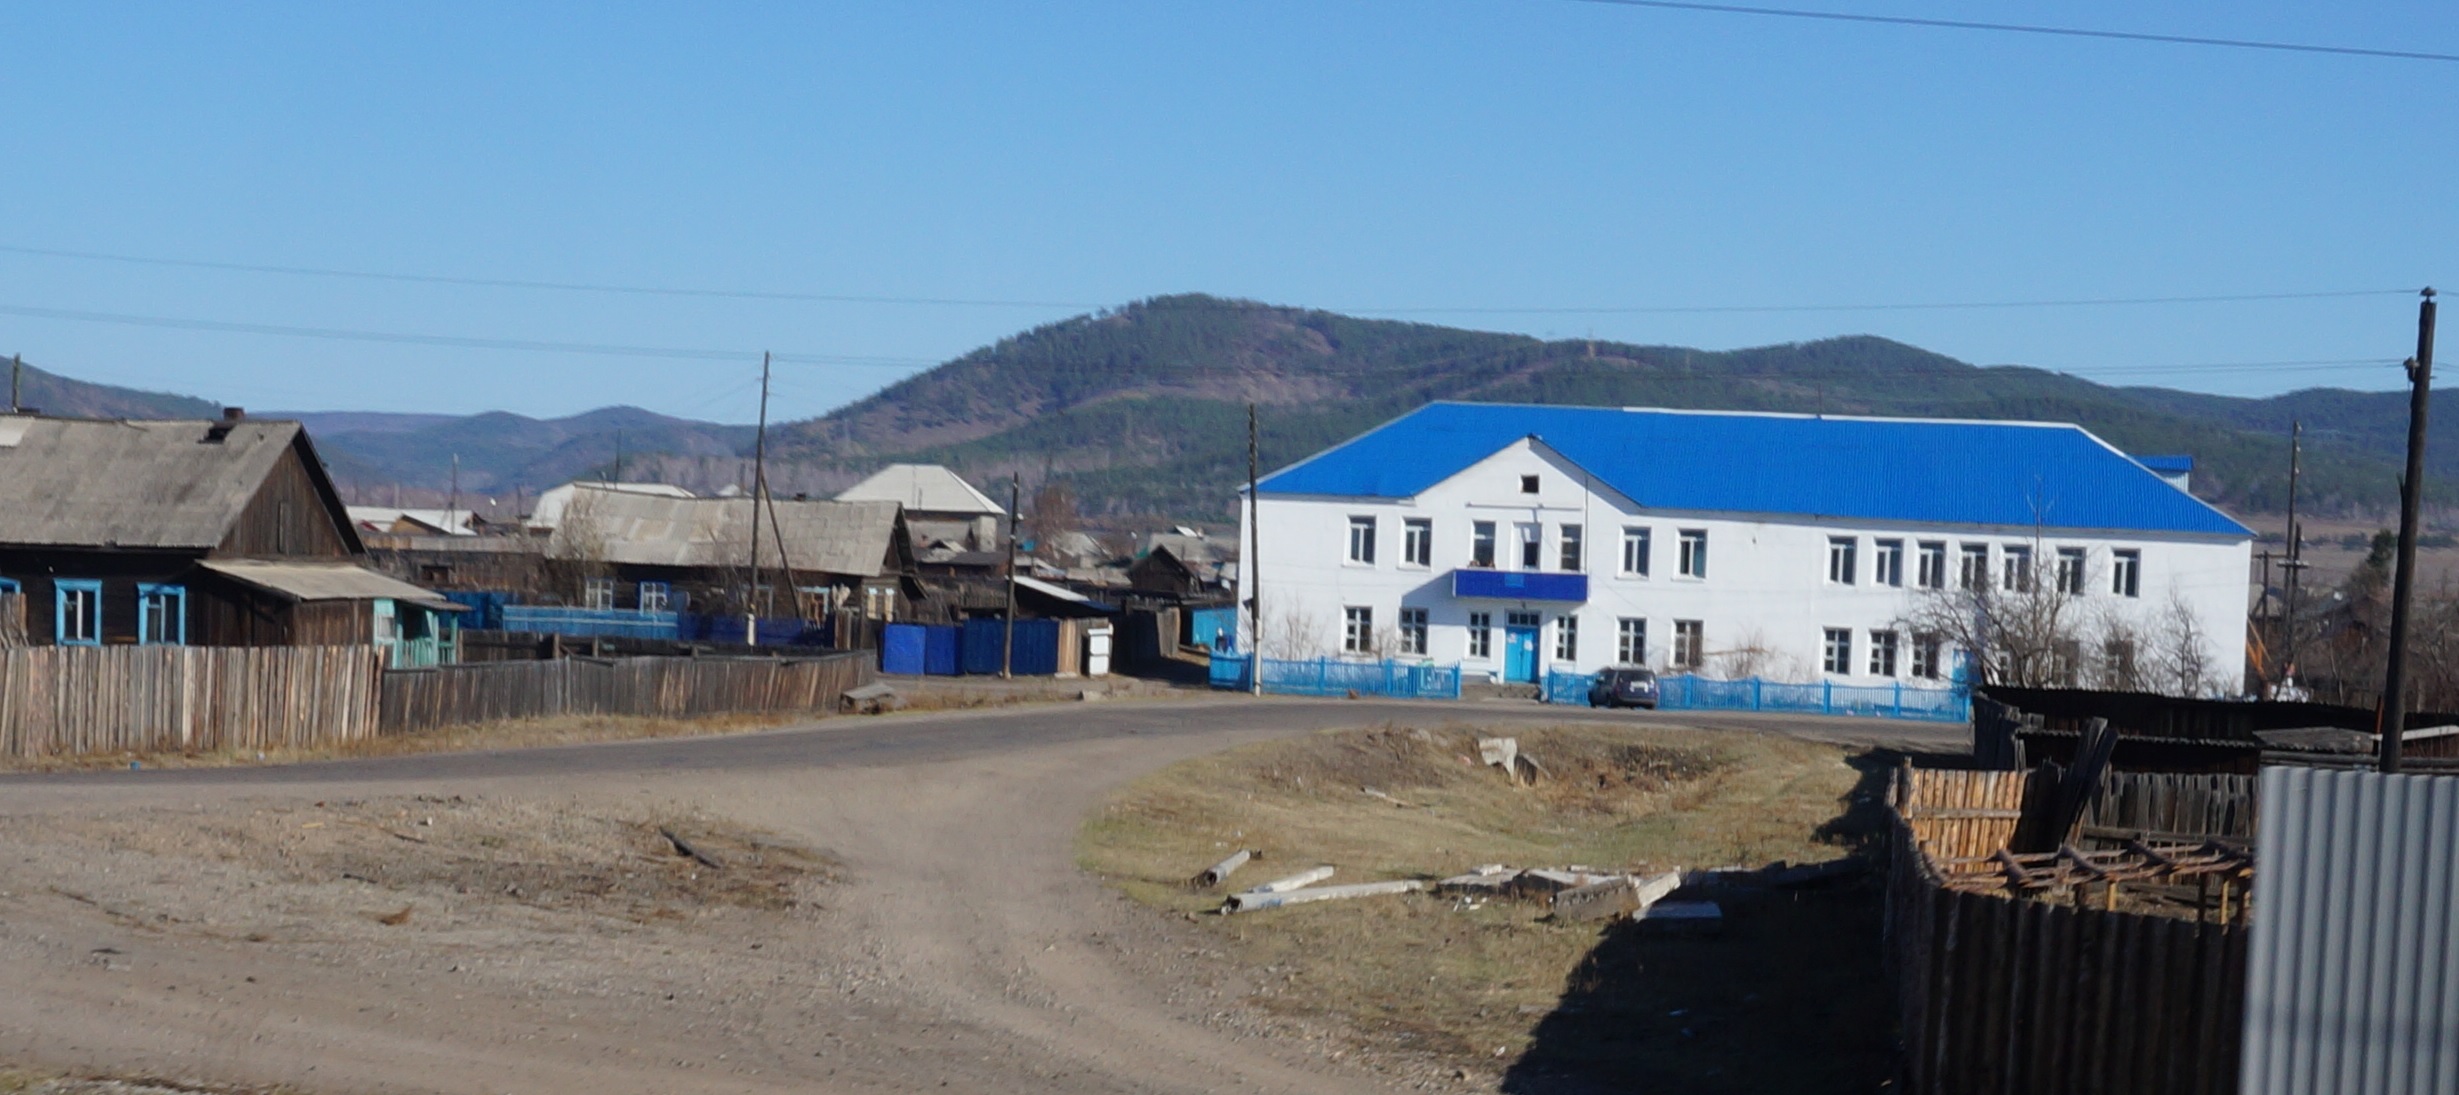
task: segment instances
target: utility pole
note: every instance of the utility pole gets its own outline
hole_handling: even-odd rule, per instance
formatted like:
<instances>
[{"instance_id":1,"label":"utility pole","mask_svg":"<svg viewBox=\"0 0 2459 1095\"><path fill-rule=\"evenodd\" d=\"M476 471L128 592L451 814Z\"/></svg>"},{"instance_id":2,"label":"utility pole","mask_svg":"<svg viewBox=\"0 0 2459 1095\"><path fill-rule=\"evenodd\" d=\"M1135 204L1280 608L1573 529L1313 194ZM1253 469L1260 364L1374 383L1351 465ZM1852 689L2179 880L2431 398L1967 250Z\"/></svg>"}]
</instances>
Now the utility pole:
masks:
<instances>
[{"instance_id":1,"label":"utility pole","mask_svg":"<svg viewBox=\"0 0 2459 1095\"><path fill-rule=\"evenodd\" d=\"M2416 355L2406 363L2412 388L2405 474L2401 483L2401 509L2385 680L2378 725L2380 740L2379 766L2382 773L2399 773L2404 740L2407 638L2413 587L2430 391L2436 307L2434 289L2422 290Z\"/></svg>"},{"instance_id":2,"label":"utility pole","mask_svg":"<svg viewBox=\"0 0 2459 1095\"><path fill-rule=\"evenodd\" d=\"M1006 590L1005 633L1003 643L1001 679L1012 679L1013 651L1016 617L1018 524L1020 512L1020 474L1011 470L1011 504L1009 514L1008 559Z\"/></svg>"},{"instance_id":3,"label":"utility pole","mask_svg":"<svg viewBox=\"0 0 2459 1095\"><path fill-rule=\"evenodd\" d=\"M21 395L22 356L13 354L11 364L10 395L10 412L14 414L22 411Z\"/></svg>"},{"instance_id":4,"label":"utility pole","mask_svg":"<svg viewBox=\"0 0 2459 1095\"><path fill-rule=\"evenodd\" d=\"M2304 564L2301 559L2301 531L2297 517L2301 456L2301 421L2292 420L2291 448L2287 506L2287 533L2286 556L2283 562L2286 589L2284 610L2283 659L2278 681L2292 681L2299 670L2298 623L2299 592Z\"/></svg>"},{"instance_id":5,"label":"utility pole","mask_svg":"<svg viewBox=\"0 0 2459 1095\"><path fill-rule=\"evenodd\" d=\"M454 512L458 507L458 452L452 454L449 484L448 503L444 516L447 527L446 532L450 534L450 526L454 521Z\"/></svg>"},{"instance_id":6,"label":"utility pole","mask_svg":"<svg viewBox=\"0 0 2459 1095\"><path fill-rule=\"evenodd\" d=\"M623 433L619 427L615 432L614 447L614 459L612 481L619 483L623 481L623 466L624 462Z\"/></svg>"},{"instance_id":7,"label":"utility pole","mask_svg":"<svg viewBox=\"0 0 2459 1095\"><path fill-rule=\"evenodd\" d=\"M755 457L751 500L752 518L750 529L751 551L744 605L746 622L746 645L757 645L756 628L758 613L753 603L758 591L760 567L760 531L761 501L765 494L764 462L765 442L765 424L769 393L771 356L764 351L758 421L755 436Z\"/></svg>"},{"instance_id":8,"label":"utility pole","mask_svg":"<svg viewBox=\"0 0 2459 1095\"><path fill-rule=\"evenodd\" d=\"M1256 403L1249 404L1248 458L1249 468L1246 560L1247 588L1241 591L1247 598L1254 633L1252 647L1248 653L1250 661L1250 693L1259 697L1262 693L1264 621L1260 598L1260 518L1258 420Z\"/></svg>"}]
</instances>

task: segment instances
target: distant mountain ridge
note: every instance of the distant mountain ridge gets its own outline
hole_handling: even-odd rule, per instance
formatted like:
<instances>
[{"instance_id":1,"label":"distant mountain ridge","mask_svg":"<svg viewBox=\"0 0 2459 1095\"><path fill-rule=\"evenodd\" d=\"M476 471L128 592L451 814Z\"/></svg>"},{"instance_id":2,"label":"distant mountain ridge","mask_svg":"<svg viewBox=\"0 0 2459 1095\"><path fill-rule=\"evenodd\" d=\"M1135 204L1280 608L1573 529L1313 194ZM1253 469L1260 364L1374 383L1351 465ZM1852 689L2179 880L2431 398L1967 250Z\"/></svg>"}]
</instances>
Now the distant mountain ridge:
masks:
<instances>
[{"instance_id":1,"label":"distant mountain ridge","mask_svg":"<svg viewBox=\"0 0 2459 1095\"><path fill-rule=\"evenodd\" d=\"M2309 444L2300 504L2317 513L2374 514L2392 507L2405 428L2405 396L2319 388L2260 400L2095 382L2023 366L1980 367L1867 334L1723 352L1482 332L1186 294L1157 298L1030 329L916 375L821 417L771 427L770 482L779 493L831 493L890 462L944 462L987 489L1014 473L1031 488L1049 479L1068 484L1084 512L1225 519L1246 473L1246 403L1262 407L1262 466L1267 473L1434 399L2077 422L2129 453L2194 455L2197 494L2240 513L2276 512L2285 500L2287 423L2302 419ZM439 501L458 453L464 495L539 489L576 477L613 475L620 445L624 478L663 480L703 490L745 481L753 428L672 418L634 407L609 407L558 420L497 413L463 416L348 411L289 414L306 422L344 491L375 501L394 488ZM214 414L205 400L89 385L45 374L45 410L107 415ZM2440 498L2459 498L2459 449L2443 443L2430 449L2428 486Z\"/></svg>"}]
</instances>

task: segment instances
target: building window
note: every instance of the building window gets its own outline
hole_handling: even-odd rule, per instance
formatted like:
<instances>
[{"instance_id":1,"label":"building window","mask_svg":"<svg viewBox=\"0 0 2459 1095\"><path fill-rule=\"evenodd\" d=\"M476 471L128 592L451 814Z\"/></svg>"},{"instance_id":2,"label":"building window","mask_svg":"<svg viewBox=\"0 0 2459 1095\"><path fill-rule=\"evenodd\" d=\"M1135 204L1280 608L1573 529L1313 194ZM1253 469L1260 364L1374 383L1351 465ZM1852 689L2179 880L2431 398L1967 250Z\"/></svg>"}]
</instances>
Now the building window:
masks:
<instances>
[{"instance_id":1,"label":"building window","mask_svg":"<svg viewBox=\"0 0 2459 1095\"><path fill-rule=\"evenodd\" d=\"M1898 634L1891 630L1872 630L1870 634L1870 648L1869 669L1870 675L1893 678L1897 675L1899 640Z\"/></svg>"},{"instance_id":2,"label":"building window","mask_svg":"<svg viewBox=\"0 0 2459 1095\"><path fill-rule=\"evenodd\" d=\"M593 610L612 610L615 606L615 580L611 578L590 578L585 580L584 586L585 606Z\"/></svg>"},{"instance_id":3,"label":"building window","mask_svg":"<svg viewBox=\"0 0 2459 1095\"><path fill-rule=\"evenodd\" d=\"M138 586L139 643L147 645L185 645L185 591L183 586L145 583Z\"/></svg>"},{"instance_id":4,"label":"building window","mask_svg":"<svg viewBox=\"0 0 2459 1095\"><path fill-rule=\"evenodd\" d=\"M658 613L668 611L671 603L671 588L669 583L644 581L638 585L638 606L640 611L646 613Z\"/></svg>"},{"instance_id":5,"label":"building window","mask_svg":"<svg viewBox=\"0 0 2459 1095\"><path fill-rule=\"evenodd\" d=\"M1348 562L1371 565L1375 560L1376 519L1371 516L1353 516L1349 519Z\"/></svg>"},{"instance_id":6,"label":"building window","mask_svg":"<svg viewBox=\"0 0 2459 1095\"><path fill-rule=\"evenodd\" d=\"M1645 578L1649 574L1651 550L1651 531L1644 527L1627 527L1623 529L1620 573L1625 576Z\"/></svg>"},{"instance_id":7,"label":"building window","mask_svg":"<svg viewBox=\"0 0 2459 1095\"><path fill-rule=\"evenodd\" d=\"M1471 659L1487 659L1491 657L1491 614L1487 612L1471 612L1468 617L1466 656Z\"/></svg>"},{"instance_id":8,"label":"building window","mask_svg":"<svg viewBox=\"0 0 2459 1095\"><path fill-rule=\"evenodd\" d=\"M1873 585L1899 588L1903 586L1904 543L1900 540L1879 540L1874 542L1874 556Z\"/></svg>"},{"instance_id":9,"label":"building window","mask_svg":"<svg viewBox=\"0 0 2459 1095\"><path fill-rule=\"evenodd\" d=\"M1642 618L1621 618L1618 623L1617 664L1643 667L1647 663L1646 620Z\"/></svg>"},{"instance_id":10,"label":"building window","mask_svg":"<svg viewBox=\"0 0 2459 1095\"><path fill-rule=\"evenodd\" d=\"M1959 588L1968 591L1978 591L1986 589L1989 584L1989 547L1985 544L1963 544L1960 549Z\"/></svg>"},{"instance_id":11,"label":"building window","mask_svg":"<svg viewBox=\"0 0 2459 1095\"><path fill-rule=\"evenodd\" d=\"M1343 650L1348 653L1371 654L1374 648L1372 608L1356 606L1345 607L1345 621L1343 641Z\"/></svg>"},{"instance_id":12,"label":"building window","mask_svg":"<svg viewBox=\"0 0 2459 1095\"><path fill-rule=\"evenodd\" d=\"M1520 570L1535 571L1541 568L1542 542L1542 526L1535 523L1522 523L1514 526L1518 542L1518 559Z\"/></svg>"},{"instance_id":13,"label":"building window","mask_svg":"<svg viewBox=\"0 0 2459 1095\"><path fill-rule=\"evenodd\" d=\"M2078 547L2062 547L2057 549L2054 575L2057 592L2079 596L2085 593L2086 550Z\"/></svg>"},{"instance_id":14,"label":"building window","mask_svg":"<svg viewBox=\"0 0 2459 1095\"><path fill-rule=\"evenodd\" d=\"M1917 585L1924 589L1944 589L1946 584L1946 545L1942 542L1925 542L1918 544Z\"/></svg>"},{"instance_id":15,"label":"building window","mask_svg":"<svg viewBox=\"0 0 2459 1095\"><path fill-rule=\"evenodd\" d=\"M1559 554L1560 568L1566 572L1578 573L1584 569L1584 526L1576 524L1565 524L1560 527Z\"/></svg>"},{"instance_id":16,"label":"building window","mask_svg":"<svg viewBox=\"0 0 2459 1095\"><path fill-rule=\"evenodd\" d=\"M1683 577L1703 579L1707 576L1707 532L1703 529L1688 529L1679 531L1678 556L1678 574Z\"/></svg>"},{"instance_id":17,"label":"building window","mask_svg":"<svg viewBox=\"0 0 2459 1095\"><path fill-rule=\"evenodd\" d=\"M1524 494L1538 494L1540 489L1538 475L1522 475L1520 479L1520 491Z\"/></svg>"},{"instance_id":18,"label":"building window","mask_svg":"<svg viewBox=\"0 0 2459 1095\"><path fill-rule=\"evenodd\" d=\"M1507 613L1507 626L1514 628L1535 628L1541 625L1541 616L1538 612L1515 610Z\"/></svg>"},{"instance_id":19,"label":"building window","mask_svg":"<svg viewBox=\"0 0 2459 1095\"><path fill-rule=\"evenodd\" d=\"M59 579L54 581L55 593L55 641L61 645L99 645L101 641L101 582L97 580Z\"/></svg>"},{"instance_id":20,"label":"building window","mask_svg":"<svg viewBox=\"0 0 2459 1095\"><path fill-rule=\"evenodd\" d=\"M1473 538L1471 560L1471 567L1490 569L1496 565L1497 529L1495 521L1478 521L1473 523Z\"/></svg>"},{"instance_id":21,"label":"building window","mask_svg":"<svg viewBox=\"0 0 2459 1095\"><path fill-rule=\"evenodd\" d=\"M1823 659L1823 671L1832 674L1850 674L1852 648L1852 630L1845 628L1825 628L1824 632Z\"/></svg>"},{"instance_id":22,"label":"building window","mask_svg":"<svg viewBox=\"0 0 2459 1095\"><path fill-rule=\"evenodd\" d=\"M1566 615L1558 618L1556 622L1556 634L1555 659L1563 661L1575 661L1578 656L1578 619L1574 616Z\"/></svg>"},{"instance_id":23,"label":"building window","mask_svg":"<svg viewBox=\"0 0 2459 1095\"><path fill-rule=\"evenodd\" d=\"M1935 680L1941 676L1941 667L1943 643L1942 637L1934 633L1921 633L1913 636L1910 664L1910 675L1917 678Z\"/></svg>"},{"instance_id":24,"label":"building window","mask_svg":"<svg viewBox=\"0 0 2459 1095\"><path fill-rule=\"evenodd\" d=\"M1409 518L1404 520L1403 564L1416 567L1427 567L1431 565L1432 542L1432 521L1427 518Z\"/></svg>"},{"instance_id":25,"label":"building window","mask_svg":"<svg viewBox=\"0 0 2459 1095\"><path fill-rule=\"evenodd\" d=\"M2053 678L2059 686L2071 688L2078 686L2082 665L2082 649L2079 640L2063 639L2052 643L2052 664Z\"/></svg>"},{"instance_id":26,"label":"building window","mask_svg":"<svg viewBox=\"0 0 2459 1095\"><path fill-rule=\"evenodd\" d=\"M1830 537L1828 547L1828 581L1832 584L1854 585L1857 577L1857 539L1853 537Z\"/></svg>"},{"instance_id":27,"label":"building window","mask_svg":"<svg viewBox=\"0 0 2459 1095\"><path fill-rule=\"evenodd\" d=\"M1400 654L1423 656L1428 652L1428 610L1424 608L1404 608L1399 610L1399 622L1398 645Z\"/></svg>"},{"instance_id":28,"label":"building window","mask_svg":"<svg viewBox=\"0 0 2459 1095\"><path fill-rule=\"evenodd\" d=\"M1683 670L1697 670L1704 664L1704 622L1697 620L1675 620L1673 626L1673 645L1671 663L1673 668Z\"/></svg>"},{"instance_id":29,"label":"building window","mask_svg":"<svg viewBox=\"0 0 2459 1095\"><path fill-rule=\"evenodd\" d=\"M2027 593L2032 592L2034 579L2031 552L2028 546L2009 545L2003 549L2002 587L2006 592Z\"/></svg>"},{"instance_id":30,"label":"building window","mask_svg":"<svg viewBox=\"0 0 2459 1095\"><path fill-rule=\"evenodd\" d=\"M2141 563L2140 550L2123 549L2112 552L2112 592L2117 595L2131 598L2139 596Z\"/></svg>"}]
</instances>

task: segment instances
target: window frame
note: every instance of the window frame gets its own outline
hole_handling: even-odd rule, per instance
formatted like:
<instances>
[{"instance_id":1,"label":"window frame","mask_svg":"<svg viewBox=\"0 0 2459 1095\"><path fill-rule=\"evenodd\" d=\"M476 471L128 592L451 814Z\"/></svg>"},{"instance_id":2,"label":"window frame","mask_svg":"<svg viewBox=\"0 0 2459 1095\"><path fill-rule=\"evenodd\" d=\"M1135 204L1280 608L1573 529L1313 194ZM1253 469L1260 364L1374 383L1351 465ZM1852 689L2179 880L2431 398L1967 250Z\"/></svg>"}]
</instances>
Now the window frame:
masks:
<instances>
[{"instance_id":1,"label":"window frame","mask_svg":"<svg viewBox=\"0 0 2459 1095\"><path fill-rule=\"evenodd\" d=\"M2055 549L2053 576L2054 588L2059 592L2079 597L2087 594L2087 576L2089 561L2088 548L2073 546L2060 546Z\"/></svg>"},{"instance_id":2,"label":"window frame","mask_svg":"<svg viewBox=\"0 0 2459 1095\"><path fill-rule=\"evenodd\" d=\"M139 583L137 587L137 640L140 645L187 645L186 622L186 586L173 583ZM152 614L156 601L167 600L176 606L171 621L170 638L152 638Z\"/></svg>"},{"instance_id":3,"label":"window frame","mask_svg":"<svg viewBox=\"0 0 2459 1095\"><path fill-rule=\"evenodd\" d=\"M1344 606L1344 617L1342 647L1344 653L1373 655L1374 651L1373 612L1371 606Z\"/></svg>"},{"instance_id":4,"label":"window frame","mask_svg":"<svg viewBox=\"0 0 2459 1095\"><path fill-rule=\"evenodd\" d=\"M1831 675L1851 675L1854 646L1853 628L1825 627L1823 631L1822 656L1822 672Z\"/></svg>"},{"instance_id":5,"label":"window frame","mask_svg":"<svg viewBox=\"0 0 2459 1095\"><path fill-rule=\"evenodd\" d=\"M1991 566L1992 558L1991 546L1986 543L1960 543L1958 554L1958 569L1956 575L1956 588L1961 591L1980 592L1994 587L1995 579Z\"/></svg>"},{"instance_id":6,"label":"window frame","mask_svg":"<svg viewBox=\"0 0 2459 1095\"><path fill-rule=\"evenodd\" d=\"M1893 679L1898 676L1899 657L1901 644L1899 633L1891 629L1874 629L1869 629L1869 675Z\"/></svg>"},{"instance_id":7,"label":"window frame","mask_svg":"<svg viewBox=\"0 0 2459 1095\"><path fill-rule=\"evenodd\" d=\"M1904 569L1905 541L1900 538L1873 539L1872 574L1872 586L1901 589L1904 585Z\"/></svg>"},{"instance_id":8,"label":"window frame","mask_svg":"<svg viewBox=\"0 0 2459 1095\"><path fill-rule=\"evenodd\" d=\"M1520 477L1520 494L1541 494L1541 487L1540 476L1533 474L1524 474Z\"/></svg>"},{"instance_id":9,"label":"window frame","mask_svg":"<svg viewBox=\"0 0 2459 1095\"><path fill-rule=\"evenodd\" d=\"M1578 617L1574 614L1565 614L1555 618L1555 661L1576 662L1578 655L1579 636Z\"/></svg>"},{"instance_id":10,"label":"window frame","mask_svg":"<svg viewBox=\"0 0 2459 1095\"><path fill-rule=\"evenodd\" d=\"M1466 644L1464 657L1475 660L1492 660L1492 613L1484 611L1475 611L1468 614Z\"/></svg>"},{"instance_id":11,"label":"window frame","mask_svg":"<svg viewBox=\"0 0 2459 1095\"><path fill-rule=\"evenodd\" d=\"M1403 550L1399 566L1415 568L1427 568L1431 566L1433 543L1433 519L1429 517L1404 517L1403 522Z\"/></svg>"},{"instance_id":12,"label":"window frame","mask_svg":"<svg viewBox=\"0 0 2459 1095\"><path fill-rule=\"evenodd\" d=\"M1644 667L1647 663L1647 620L1643 617L1623 617L1618 619L1617 634L1617 665Z\"/></svg>"},{"instance_id":13,"label":"window frame","mask_svg":"<svg viewBox=\"0 0 2459 1095\"><path fill-rule=\"evenodd\" d=\"M1700 528L1678 530L1678 553L1677 572L1680 577L1704 581L1707 576L1708 552L1708 530Z\"/></svg>"},{"instance_id":14,"label":"window frame","mask_svg":"<svg viewBox=\"0 0 2459 1095\"><path fill-rule=\"evenodd\" d=\"M1563 523L1557 529L1557 560L1562 571L1568 573L1579 573L1584 571L1585 555L1584 525L1579 523Z\"/></svg>"},{"instance_id":15,"label":"window frame","mask_svg":"<svg viewBox=\"0 0 2459 1095\"><path fill-rule=\"evenodd\" d=\"M2140 592L2142 565L2142 553L2140 549L2112 549L2112 594L2129 598L2139 598Z\"/></svg>"},{"instance_id":16,"label":"window frame","mask_svg":"<svg viewBox=\"0 0 2459 1095\"><path fill-rule=\"evenodd\" d=\"M2001 588L2004 592L2026 594L2033 592L2037 578L2032 548L2028 545L2007 545L2001 548Z\"/></svg>"},{"instance_id":17,"label":"window frame","mask_svg":"<svg viewBox=\"0 0 2459 1095\"><path fill-rule=\"evenodd\" d=\"M63 646L101 646L103 640L102 581L98 579L55 578L53 582L54 592L54 643ZM90 634L74 638L69 636L68 622L72 617L68 605L72 593L83 595L81 599L86 607L75 615L90 626Z\"/></svg>"},{"instance_id":18,"label":"window frame","mask_svg":"<svg viewBox=\"0 0 2459 1095\"><path fill-rule=\"evenodd\" d=\"M637 584L636 599L637 610L644 613L660 613L673 610L673 599L671 583L664 581L642 581Z\"/></svg>"},{"instance_id":19,"label":"window frame","mask_svg":"<svg viewBox=\"0 0 2459 1095\"><path fill-rule=\"evenodd\" d=\"M1425 657L1429 651L1429 610L1425 608L1403 606L1398 611L1397 655Z\"/></svg>"},{"instance_id":20,"label":"window frame","mask_svg":"<svg viewBox=\"0 0 2459 1095\"><path fill-rule=\"evenodd\" d=\"M1912 639L1908 670L1913 679L1936 680L1943 678L1945 646L1943 635L1933 632L1915 634Z\"/></svg>"},{"instance_id":21,"label":"window frame","mask_svg":"<svg viewBox=\"0 0 2459 1095\"><path fill-rule=\"evenodd\" d=\"M1646 526L1624 526L1622 533L1622 548L1619 575L1623 577L1645 579L1649 577L1652 549L1652 530Z\"/></svg>"},{"instance_id":22,"label":"window frame","mask_svg":"<svg viewBox=\"0 0 2459 1095\"><path fill-rule=\"evenodd\" d=\"M1470 563L1470 569L1496 569L1499 556L1499 527L1497 521L1489 520L1472 521L1472 543Z\"/></svg>"},{"instance_id":23,"label":"window frame","mask_svg":"<svg viewBox=\"0 0 2459 1095\"><path fill-rule=\"evenodd\" d=\"M583 579L583 593L585 608L594 611L613 611L617 604L617 582L613 577L591 577Z\"/></svg>"},{"instance_id":24,"label":"window frame","mask_svg":"<svg viewBox=\"0 0 2459 1095\"><path fill-rule=\"evenodd\" d=\"M1936 590L1947 589L1947 543L1943 541L1917 541L1916 580L1917 588Z\"/></svg>"},{"instance_id":25,"label":"window frame","mask_svg":"<svg viewBox=\"0 0 2459 1095\"><path fill-rule=\"evenodd\" d=\"M1544 539L1543 524L1538 522L1514 522L1515 542L1518 549L1516 556L1517 569L1523 572L1538 572L1542 570Z\"/></svg>"},{"instance_id":26,"label":"window frame","mask_svg":"<svg viewBox=\"0 0 2459 1095\"><path fill-rule=\"evenodd\" d=\"M1669 664L1673 668L1694 671L1704 668L1705 654L1704 621L1697 619L1675 619L1673 623L1673 647Z\"/></svg>"},{"instance_id":27,"label":"window frame","mask_svg":"<svg viewBox=\"0 0 2459 1095\"><path fill-rule=\"evenodd\" d=\"M1827 582L1832 585L1851 586L1857 584L1858 572L1858 536L1828 536L1828 565Z\"/></svg>"},{"instance_id":28,"label":"window frame","mask_svg":"<svg viewBox=\"0 0 2459 1095\"><path fill-rule=\"evenodd\" d=\"M1348 534L1346 548L1346 562L1351 565L1371 566L1375 565L1377 527L1379 523L1374 515L1353 515L1348 517Z\"/></svg>"}]
</instances>

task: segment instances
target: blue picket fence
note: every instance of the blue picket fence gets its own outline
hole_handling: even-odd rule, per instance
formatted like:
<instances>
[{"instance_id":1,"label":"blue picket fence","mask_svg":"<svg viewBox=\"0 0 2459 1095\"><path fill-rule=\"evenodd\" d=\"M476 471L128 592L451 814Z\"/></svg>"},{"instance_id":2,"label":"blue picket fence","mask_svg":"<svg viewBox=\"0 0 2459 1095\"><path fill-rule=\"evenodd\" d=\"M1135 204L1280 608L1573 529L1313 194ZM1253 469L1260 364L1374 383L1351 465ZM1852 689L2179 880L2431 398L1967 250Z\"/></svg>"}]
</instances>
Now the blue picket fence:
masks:
<instances>
[{"instance_id":1,"label":"blue picket fence","mask_svg":"<svg viewBox=\"0 0 2459 1095\"><path fill-rule=\"evenodd\" d=\"M1969 691L1961 687L1927 688L1896 683L1888 685L1849 685L1830 682L1794 683L1759 679L1719 680L1686 675L1660 678L1660 709L1788 712L1809 714L1866 716L1941 722L1964 722L1970 719ZM1545 698L1549 703L1585 704L1594 675L1551 671L1545 679Z\"/></svg>"},{"instance_id":2,"label":"blue picket fence","mask_svg":"<svg viewBox=\"0 0 2459 1095\"><path fill-rule=\"evenodd\" d=\"M1461 676L1459 666L1391 661L1350 661L1327 658L1309 659L1265 659L1263 663L1262 691L1278 694L1320 696L1368 695L1409 699L1459 699ZM1243 691L1253 688L1253 657L1217 653L1212 656L1210 682L1215 689Z\"/></svg>"},{"instance_id":3,"label":"blue picket fence","mask_svg":"<svg viewBox=\"0 0 2459 1095\"><path fill-rule=\"evenodd\" d=\"M678 613L612 609L603 610L558 606L533 606L505 604L500 607L501 625L508 632L588 637L674 640L678 638Z\"/></svg>"}]
</instances>

